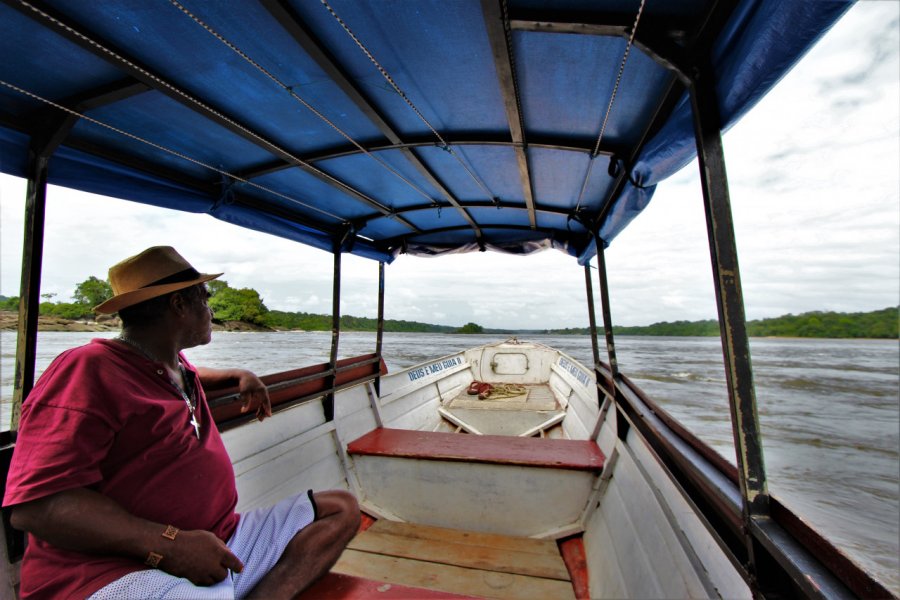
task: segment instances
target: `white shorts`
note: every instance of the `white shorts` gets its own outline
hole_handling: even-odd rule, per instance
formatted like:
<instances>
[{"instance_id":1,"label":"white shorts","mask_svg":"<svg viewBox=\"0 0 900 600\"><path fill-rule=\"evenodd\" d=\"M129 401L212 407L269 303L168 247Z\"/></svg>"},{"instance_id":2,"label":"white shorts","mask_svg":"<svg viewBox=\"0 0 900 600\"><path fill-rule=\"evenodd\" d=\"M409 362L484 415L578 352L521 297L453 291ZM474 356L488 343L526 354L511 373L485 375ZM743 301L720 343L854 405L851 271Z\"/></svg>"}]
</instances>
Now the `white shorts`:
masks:
<instances>
[{"instance_id":1,"label":"white shorts","mask_svg":"<svg viewBox=\"0 0 900 600\"><path fill-rule=\"evenodd\" d=\"M176 577L157 569L143 570L131 573L105 586L90 596L90 600L148 599L187 600L227 599L231 600L245 597L274 566L295 534L314 521L316 516L316 509L311 491L287 498L270 507L257 509L241 514L237 528L226 544L245 566L241 573L232 573L219 583L208 587L196 586L187 579Z\"/></svg>"}]
</instances>

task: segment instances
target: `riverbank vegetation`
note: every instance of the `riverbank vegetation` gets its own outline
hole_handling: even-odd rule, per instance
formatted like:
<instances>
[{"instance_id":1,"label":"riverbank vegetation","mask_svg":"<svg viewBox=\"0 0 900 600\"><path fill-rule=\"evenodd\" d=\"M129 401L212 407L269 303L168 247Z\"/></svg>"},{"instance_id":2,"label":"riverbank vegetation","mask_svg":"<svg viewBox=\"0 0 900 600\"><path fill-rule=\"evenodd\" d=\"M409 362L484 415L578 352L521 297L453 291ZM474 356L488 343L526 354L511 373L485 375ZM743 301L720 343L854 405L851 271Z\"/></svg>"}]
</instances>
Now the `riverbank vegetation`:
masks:
<instances>
[{"instance_id":1,"label":"riverbank vegetation","mask_svg":"<svg viewBox=\"0 0 900 600\"><path fill-rule=\"evenodd\" d=\"M820 338L866 338L897 339L900 334L900 307L889 307L884 309L868 312L848 313L815 311L796 315L790 314L774 318L747 321L748 334L752 337L797 337ZM614 327L614 333L620 335L657 336L719 336L719 323L715 320L660 322L648 326L630 327ZM560 330L548 330L547 333L558 334L589 334L588 328L572 328Z\"/></svg>"},{"instance_id":2,"label":"riverbank vegetation","mask_svg":"<svg viewBox=\"0 0 900 600\"><path fill-rule=\"evenodd\" d=\"M897 339L900 335L900 307L890 307L880 310L859 313L813 312L752 321L747 324L749 336L758 337L869 338ZM332 328L332 315L269 310L256 290L249 288L233 288L224 280L215 280L208 283L211 296L209 303L217 322L245 324L263 330L290 330L327 331ZM40 316L90 323L95 317L91 309L113 295L108 282L92 276L77 285L72 295L74 302L53 302L53 294L45 294L40 305ZM521 333L571 334L584 335L590 333L587 327L524 332L512 330L487 329L471 322L460 327L387 319L383 329L388 332L516 334ZM716 320L662 322L640 327L614 326L614 333L620 335L659 336L719 336L719 326ZM343 315L340 323L342 331L377 331L377 319ZM18 297L7 298L0 295L0 311L14 312L18 310Z\"/></svg>"}]
</instances>

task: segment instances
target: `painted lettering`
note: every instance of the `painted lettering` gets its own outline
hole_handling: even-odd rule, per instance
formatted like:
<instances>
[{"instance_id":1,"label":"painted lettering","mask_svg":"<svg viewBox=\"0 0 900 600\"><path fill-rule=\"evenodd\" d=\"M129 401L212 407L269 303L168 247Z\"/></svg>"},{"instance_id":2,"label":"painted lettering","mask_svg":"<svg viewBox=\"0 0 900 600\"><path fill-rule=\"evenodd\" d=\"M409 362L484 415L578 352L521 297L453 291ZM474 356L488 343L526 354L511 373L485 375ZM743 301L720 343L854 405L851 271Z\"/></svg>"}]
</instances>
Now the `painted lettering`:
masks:
<instances>
[{"instance_id":1,"label":"painted lettering","mask_svg":"<svg viewBox=\"0 0 900 600\"><path fill-rule=\"evenodd\" d=\"M414 381L423 377L427 374L424 368L420 368L409 371L408 374L410 381Z\"/></svg>"},{"instance_id":2,"label":"painted lettering","mask_svg":"<svg viewBox=\"0 0 900 600\"><path fill-rule=\"evenodd\" d=\"M462 357L454 357L449 359L445 359L439 362L421 367L408 371L408 376L410 381L415 381L424 377L438 373L445 369L457 366L463 364L463 360Z\"/></svg>"},{"instance_id":3,"label":"painted lettering","mask_svg":"<svg viewBox=\"0 0 900 600\"><path fill-rule=\"evenodd\" d=\"M560 357L557 364L585 387L589 386L591 382L590 377L575 364L563 357Z\"/></svg>"}]
</instances>

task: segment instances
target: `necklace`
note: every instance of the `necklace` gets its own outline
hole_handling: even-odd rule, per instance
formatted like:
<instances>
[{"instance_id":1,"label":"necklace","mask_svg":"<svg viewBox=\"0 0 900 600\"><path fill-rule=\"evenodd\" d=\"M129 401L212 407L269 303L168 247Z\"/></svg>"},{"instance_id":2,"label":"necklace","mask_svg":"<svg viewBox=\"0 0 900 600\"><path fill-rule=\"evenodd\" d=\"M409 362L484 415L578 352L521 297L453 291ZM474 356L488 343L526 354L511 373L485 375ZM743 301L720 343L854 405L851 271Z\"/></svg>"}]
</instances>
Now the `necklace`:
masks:
<instances>
[{"instance_id":1,"label":"necklace","mask_svg":"<svg viewBox=\"0 0 900 600\"><path fill-rule=\"evenodd\" d=\"M195 413L196 404L190 400L196 397L195 388L192 384L191 379L191 374L188 373L183 364L179 361L179 368L184 384L184 389L179 385L173 377L169 376L169 382L185 402L189 412L190 420L190 425L193 427L198 440L200 437L199 431L200 425L196 418ZM116 339L123 342L137 350L148 359L154 362L160 362L141 345L123 334L120 334Z\"/></svg>"}]
</instances>

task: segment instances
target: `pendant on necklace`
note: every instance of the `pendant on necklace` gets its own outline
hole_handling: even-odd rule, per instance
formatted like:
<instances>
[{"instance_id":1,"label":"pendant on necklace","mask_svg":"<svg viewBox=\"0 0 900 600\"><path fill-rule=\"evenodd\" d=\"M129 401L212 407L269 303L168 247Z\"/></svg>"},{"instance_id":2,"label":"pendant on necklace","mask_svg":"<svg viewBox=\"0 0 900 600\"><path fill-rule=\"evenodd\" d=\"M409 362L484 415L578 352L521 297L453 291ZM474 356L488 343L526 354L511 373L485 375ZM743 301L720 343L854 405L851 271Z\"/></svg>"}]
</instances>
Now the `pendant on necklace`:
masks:
<instances>
[{"instance_id":1,"label":"pendant on necklace","mask_svg":"<svg viewBox=\"0 0 900 600\"><path fill-rule=\"evenodd\" d=\"M179 363L179 368L184 386L184 388L178 385L174 379L170 377L171 383L181 395L187 406L191 418L190 423L193 428L199 441L200 435L199 431L200 425L196 418L195 413L196 406L191 401L185 388L189 389L192 396L196 397L194 394L195 387L190 382L189 375L183 364Z\"/></svg>"}]
</instances>

